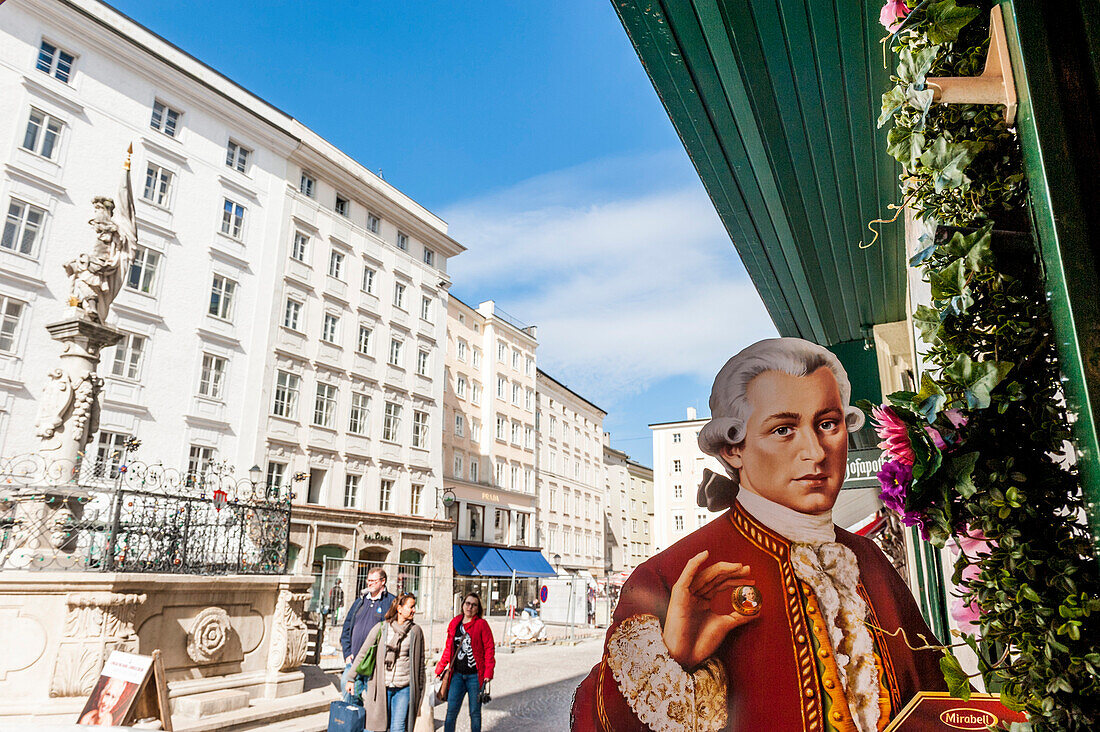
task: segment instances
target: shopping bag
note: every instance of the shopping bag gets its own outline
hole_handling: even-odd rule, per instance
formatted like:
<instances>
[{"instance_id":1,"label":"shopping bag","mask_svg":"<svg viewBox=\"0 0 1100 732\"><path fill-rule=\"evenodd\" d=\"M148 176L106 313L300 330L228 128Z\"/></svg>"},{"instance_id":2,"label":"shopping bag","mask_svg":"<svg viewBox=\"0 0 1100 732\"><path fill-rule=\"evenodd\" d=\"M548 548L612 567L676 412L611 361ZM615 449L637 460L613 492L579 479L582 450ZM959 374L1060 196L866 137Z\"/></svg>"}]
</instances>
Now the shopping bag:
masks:
<instances>
[{"instance_id":1,"label":"shopping bag","mask_svg":"<svg viewBox=\"0 0 1100 732\"><path fill-rule=\"evenodd\" d=\"M349 704L343 701L334 701L330 703L330 708L327 732L363 732L365 725L366 713L364 707L354 704Z\"/></svg>"},{"instance_id":2,"label":"shopping bag","mask_svg":"<svg viewBox=\"0 0 1100 732\"><path fill-rule=\"evenodd\" d=\"M430 693L424 693L422 696L422 702L420 706L412 732L435 732L434 708Z\"/></svg>"}]
</instances>

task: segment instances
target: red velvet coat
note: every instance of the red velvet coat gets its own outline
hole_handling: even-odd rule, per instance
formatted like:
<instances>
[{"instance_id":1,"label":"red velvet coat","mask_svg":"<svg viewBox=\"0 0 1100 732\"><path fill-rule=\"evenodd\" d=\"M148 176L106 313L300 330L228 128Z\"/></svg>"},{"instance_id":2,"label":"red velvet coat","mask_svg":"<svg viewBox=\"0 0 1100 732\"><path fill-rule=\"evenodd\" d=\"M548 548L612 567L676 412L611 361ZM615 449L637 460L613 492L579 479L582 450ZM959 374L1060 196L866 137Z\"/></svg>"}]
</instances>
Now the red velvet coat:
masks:
<instances>
[{"instance_id":1,"label":"red velvet coat","mask_svg":"<svg viewBox=\"0 0 1100 732\"><path fill-rule=\"evenodd\" d=\"M475 618L470 625L464 626L471 637L472 648L479 679L479 685L483 686L486 681L492 679L495 666L495 643L489 624L482 618ZM447 637L442 656L437 665L435 672L437 676L442 674L450 661L453 649L454 639L458 624L464 616L460 613L448 625Z\"/></svg>"},{"instance_id":2,"label":"red velvet coat","mask_svg":"<svg viewBox=\"0 0 1100 732\"><path fill-rule=\"evenodd\" d=\"M744 731L755 730L824 730L832 728L823 699L825 693L813 653L810 627L807 622L807 592L795 575L789 557L790 543L736 506L720 518L709 523L638 567L624 585L607 639L625 619L638 614L653 614L663 623L672 589L688 559L708 549L707 565L723 560L751 565L751 577L762 594L762 609L753 621L731 632L713 656L722 662L727 672L728 730ZM924 634L931 644L936 642L902 578L872 541L837 528L837 541L854 551L860 567L860 593L869 606L869 622L889 632L904 627L913 645L922 645L916 634ZM919 690L946 690L935 651L911 651L901 638L871 631L889 698L889 717L896 715L910 698ZM579 732L646 730L621 695L608 663L606 639L604 657L579 687L574 697L572 730Z\"/></svg>"}]
</instances>

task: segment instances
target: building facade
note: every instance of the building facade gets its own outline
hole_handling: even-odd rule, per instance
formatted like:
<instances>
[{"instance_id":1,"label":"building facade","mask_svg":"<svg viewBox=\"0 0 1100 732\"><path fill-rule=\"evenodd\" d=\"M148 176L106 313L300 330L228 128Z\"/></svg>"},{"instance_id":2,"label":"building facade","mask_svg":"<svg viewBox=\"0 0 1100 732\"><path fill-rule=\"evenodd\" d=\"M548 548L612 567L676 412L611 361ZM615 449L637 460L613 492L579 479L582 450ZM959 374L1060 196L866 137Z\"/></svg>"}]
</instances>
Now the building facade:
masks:
<instances>
[{"instance_id":1,"label":"building facade","mask_svg":"<svg viewBox=\"0 0 1100 732\"><path fill-rule=\"evenodd\" d=\"M603 421L607 413L540 369L537 373L538 411L537 426L538 454L539 536L558 571L599 577L605 572L604 528L606 497L603 455Z\"/></svg>"},{"instance_id":2,"label":"building facade","mask_svg":"<svg viewBox=\"0 0 1100 732\"><path fill-rule=\"evenodd\" d=\"M144 442L138 458L198 475L212 463L225 462L243 475L253 463L262 467L270 484L287 485L295 473L309 473L295 488L297 510L290 537L294 571L314 571L325 557L429 564L450 578L449 529L437 503L443 487L441 431L449 258L464 250L447 235L446 224L297 121L114 10L94 0L29 0L4 7L0 63L0 139L9 139L0 186L5 216L0 257L0 444L6 456L32 451L38 396L60 349L43 327L64 317L69 286L62 264L91 249L91 197L115 194L127 146L133 145L131 167L140 245L108 322L126 335L118 346L104 350L99 372L105 379L100 427L88 450L108 461L130 434Z\"/></svg>"},{"instance_id":3,"label":"building facade","mask_svg":"<svg viewBox=\"0 0 1100 732\"><path fill-rule=\"evenodd\" d=\"M603 454L606 492L604 527L605 564L604 573L608 575L631 570L653 555L654 487L654 471L630 458L627 454L610 446L610 433L605 433Z\"/></svg>"},{"instance_id":4,"label":"building facade","mask_svg":"<svg viewBox=\"0 0 1100 732\"><path fill-rule=\"evenodd\" d=\"M697 505L696 496L705 468L724 476L725 470L716 458L706 455L699 450L697 439L699 431L708 420L697 419L695 408L687 408L687 420L650 425L653 443L653 502L654 512L653 553L659 552L719 515Z\"/></svg>"}]
</instances>

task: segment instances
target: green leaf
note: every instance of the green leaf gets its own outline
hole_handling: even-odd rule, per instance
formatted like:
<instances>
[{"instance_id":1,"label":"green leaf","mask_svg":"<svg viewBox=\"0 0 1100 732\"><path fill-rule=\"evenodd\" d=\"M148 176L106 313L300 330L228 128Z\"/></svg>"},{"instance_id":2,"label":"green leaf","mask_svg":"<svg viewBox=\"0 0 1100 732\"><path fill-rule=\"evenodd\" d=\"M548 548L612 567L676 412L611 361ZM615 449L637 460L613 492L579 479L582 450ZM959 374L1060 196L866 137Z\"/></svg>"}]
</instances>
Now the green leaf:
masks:
<instances>
[{"instance_id":1,"label":"green leaf","mask_svg":"<svg viewBox=\"0 0 1100 732\"><path fill-rule=\"evenodd\" d=\"M926 16L930 26L927 32L930 43L941 44L955 41L962 29L981 13L980 9L976 7L958 7L954 0L943 0L932 4L927 8Z\"/></svg>"},{"instance_id":2,"label":"green leaf","mask_svg":"<svg viewBox=\"0 0 1100 732\"><path fill-rule=\"evenodd\" d=\"M947 463L946 467L947 473L954 481L954 490L965 499L974 495L977 489L973 482L973 473L979 456L979 452L971 452L966 454L953 456Z\"/></svg>"},{"instance_id":3,"label":"green leaf","mask_svg":"<svg viewBox=\"0 0 1100 732\"><path fill-rule=\"evenodd\" d=\"M974 362L966 353L959 353L954 362L942 371L944 378L964 389L968 407L972 409L984 409L989 407L991 399L991 392L998 386L1013 367L1013 363L992 361L984 362Z\"/></svg>"},{"instance_id":4,"label":"green leaf","mask_svg":"<svg viewBox=\"0 0 1100 732\"><path fill-rule=\"evenodd\" d=\"M992 224L990 224L965 238L971 245L963 259L964 265L968 272L976 272L990 265L993 260L991 246L991 234Z\"/></svg>"},{"instance_id":5,"label":"green leaf","mask_svg":"<svg viewBox=\"0 0 1100 732\"><path fill-rule=\"evenodd\" d=\"M963 267L963 261L961 257L941 270L929 271L932 298L938 301L947 300L956 296L962 295L966 284L966 273Z\"/></svg>"},{"instance_id":6,"label":"green leaf","mask_svg":"<svg viewBox=\"0 0 1100 732\"><path fill-rule=\"evenodd\" d=\"M1010 694L1006 688L1002 688L999 695L1001 703L1007 708L1013 711L1023 711L1026 705Z\"/></svg>"},{"instance_id":7,"label":"green leaf","mask_svg":"<svg viewBox=\"0 0 1100 732\"><path fill-rule=\"evenodd\" d=\"M922 341L930 345L934 345L938 341L943 330L943 323L941 319L939 311L926 305L918 305L913 317L914 323L919 330Z\"/></svg>"},{"instance_id":8,"label":"green leaf","mask_svg":"<svg viewBox=\"0 0 1100 732\"><path fill-rule=\"evenodd\" d=\"M970 698L971 690L968 678L957 658L948 650L944 650L939 664L951 696L965 701Z\"/></svg>"},{"instance_id":9,"label":"green leaf","mask_svg":"<svg viewBox=\"0 0 1100 732\"><path fill-rule=\"evenodd\" d=\"M899 85L882 95L881 112L877 124L879 128L883 127L906 102L906 97L903 86Z\"/></svg>"},{"instance_id":10,"label":"green leaf","mask_svg":"<svg viewBox=\"0 0 1100 732\"><path fill-rule=\"evenodd\" d=\"M897 76L908 86L923 86L927 74L930 70L940 49L935 46L926 47L914 53L912 47L907 46L899 52L899 64L897 68Z\"/></svg>"},{"instance_id":11,"label":"green leaf","mask_svg":"<svg viewBox=\"0 0 1100 732\"><path fill-rule=\"evenodd\" d=\"M947 137L940 135L920 157L920 161L931 173L935 192L939 193L947 189L958 188L971 181L962 173L978 153L985 149L987 143L975 141L947 142Z\"/></svg>"},{"instance_id":12,"label":"green leaf","mask_svg":"<svg viewBox=\"0 0 1100 732\"><path fill-rule=\"evenodd\" d=\"M916 167L924 148L925 140L923 133L914 131L909 128L895 125L887 134L887 152L908 169L912 169Z\"/></svg>"},{"instance_id":13,"label":"green leaf","mask_svg":"<svg viewBox=\"0 0 1100 732\"><path fill-rule=\"evenodd\" d=\"M946 402L946 396L944 391L926 371L921 378L921 388L913 401L915 407L925 418L929 422L933 421Z\"/></svg>"}]
</instances>

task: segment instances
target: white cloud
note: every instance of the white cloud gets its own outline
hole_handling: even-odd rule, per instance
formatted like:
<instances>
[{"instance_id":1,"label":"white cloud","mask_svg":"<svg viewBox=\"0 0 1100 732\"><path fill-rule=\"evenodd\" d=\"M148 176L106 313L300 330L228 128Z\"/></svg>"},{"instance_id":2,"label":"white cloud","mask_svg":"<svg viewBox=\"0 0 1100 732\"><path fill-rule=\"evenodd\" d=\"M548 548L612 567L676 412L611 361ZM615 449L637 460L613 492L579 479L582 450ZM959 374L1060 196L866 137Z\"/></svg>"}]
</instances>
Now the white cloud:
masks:
<instances>
[{"instance_id":1,"label":"white cloud","mask_svg":"<svg viewBox=\"0 0 1100 732\"><path fill-rule=\"evenodd\" d=\"M601 161L541 176L497 193L457 204L442 213L454 237L469 249L449 264L457 295L473 304L489 298L515 317L539 326L539 363L544 369L604 406L663 378L688 374L710 379L727 357L754 340L776 332L704 190L681 153Z\"/></svg>"}]
</instances>

